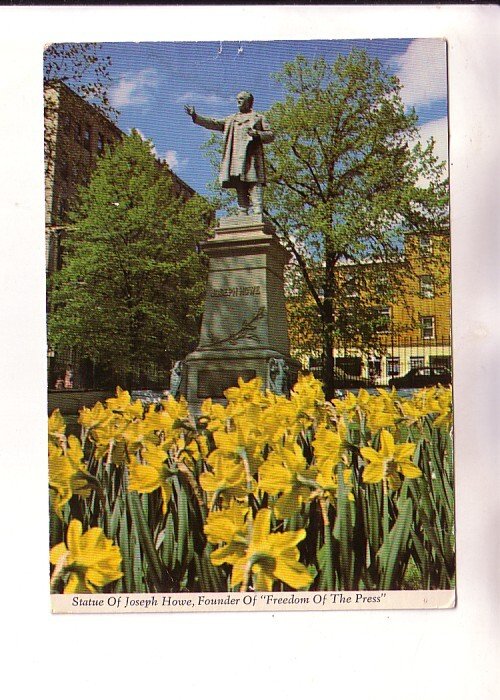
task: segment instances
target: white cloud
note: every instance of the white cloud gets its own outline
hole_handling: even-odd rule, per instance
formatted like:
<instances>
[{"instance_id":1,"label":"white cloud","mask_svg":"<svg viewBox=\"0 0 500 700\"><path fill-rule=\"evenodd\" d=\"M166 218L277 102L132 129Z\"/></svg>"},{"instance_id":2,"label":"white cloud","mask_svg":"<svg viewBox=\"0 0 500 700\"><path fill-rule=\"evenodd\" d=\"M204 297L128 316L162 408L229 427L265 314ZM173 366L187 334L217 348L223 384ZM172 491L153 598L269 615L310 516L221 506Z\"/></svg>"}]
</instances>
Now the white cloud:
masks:
<instances>
[{"instance_id":1,"label":"white cloud","mask_svg":"<svg viewBox=\"0 0 500 700\"><path fill-rule=\"evenodd\" d=\"M441 118L433 121L430 121L420 127L420 138L418 139L424 146L430 138L433 137L435 141L434 152L440 161L448 162L448 121L446 117Z\"/></svg>"},{"instance_id":2,"label":"white cloud","mask_svg":"<svg viewBox=\"0 0 500 700\"><path fill-rule=\"evenodd\" d=\"M122 74L117 85L113 86L110 91L110 99L113 106L118 108L130 105L143 104L147 104L150 100L152 96L152 91L158 84L158 72L152 68L145 68L137 72L128 72Z\"/></svg>"},{"instance_id":3,"label":"white cloud","mask_svg":"<svg viewBox=\"0 0 500 700\"><path fill-rule=\"evenodd\" d=\"M165 153L164 160L173 171L181 172L185 169L189 162L189 158L182 158L176 150L172 149L168 149Z\"/></svg>"},{"instance_id":4,"label":"white cloud","mask_svg":"<svg viewBox=\"0 0 500 700\"><path fill-rule=\"evenodd\" d=\"M165 152L165 160L170 168L174 170L178 168L180 163L177 151L170 149Z\"/></svg>"},{"instance_id":5,"label":"white cloud","mask_svg":"<svg viewBox=\"0 0 500 700\"><path fill-rule=\"evenodd\" d=\"M416 39L411 42L405 53L395 56L391 63L402 84L401 98L408 107L428 105L437 100L445 99L447 95L447 76L446 41L437 39Z\"/></svg>"},{"instance_id":6,"label":"white cloud","mask_svg":"<svg viewBox=\"0 0 500 700\"><path fill-rule=\"evenodd\" d=\"M419 138L409 145L413 147L418 141L425 147L430 138L434 138L434 154L438 159L438 161L448 163L448 122L446 116L442 118L428 122L421 126ZM421 187L425 187L429 185L429 180L421 174L416 184ZM444 177L448 173L444 171Z\"/></svg>"},{"instance_id":7,"label":"white cloud","mask_svg":"<svg viewBox=\"0 0 500 700\"><path fill-rule=\"evenodd\" d=\"M236 101L232 98L228 97L224 97L215 93L185 92L174 101L179 104L184 104L199 103L209 105L227 105Z\"/></svg>"}]
</instances>

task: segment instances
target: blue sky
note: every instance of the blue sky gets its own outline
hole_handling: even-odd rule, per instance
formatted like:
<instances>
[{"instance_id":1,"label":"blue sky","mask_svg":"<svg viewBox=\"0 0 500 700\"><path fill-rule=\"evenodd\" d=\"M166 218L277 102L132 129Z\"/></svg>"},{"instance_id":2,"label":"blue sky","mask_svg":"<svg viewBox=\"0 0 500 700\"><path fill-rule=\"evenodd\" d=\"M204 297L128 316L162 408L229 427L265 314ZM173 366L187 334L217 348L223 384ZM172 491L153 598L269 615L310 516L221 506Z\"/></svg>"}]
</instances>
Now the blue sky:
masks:
<instances>
[{"instance_id":1,"label":"blue sky","mask_svg":"<svg viewBox=\"0 0 500 700\"><path fill-rule=\"evenodd\" d=\"M447 108L446 47L444 41L433 39L334 41L289 41L245 42L105 43L101 51L112 58L111 79L111 102L121 112L117 123L125 133L134 128L153 141L157 156L167 160L175 172L201 194L207 194L207 184L213 176L209 163L200 150L210 133L194 125L183 111L184 103L194 104L199 113L211 116L224 116L236 111L235 96L243 88L255 94L255 109L265 111L276 101L283 97L282 87L271 76L299 54L312 58L322 56L332 63L340 53L348 53L354 46L366 50L370 56L377 57L393 72L399 76L404 86L402 94L405 104L416 107L424 141L432 135L436 139L438 155L443 159L447 159Z\"/></svg>"}]
</instances>

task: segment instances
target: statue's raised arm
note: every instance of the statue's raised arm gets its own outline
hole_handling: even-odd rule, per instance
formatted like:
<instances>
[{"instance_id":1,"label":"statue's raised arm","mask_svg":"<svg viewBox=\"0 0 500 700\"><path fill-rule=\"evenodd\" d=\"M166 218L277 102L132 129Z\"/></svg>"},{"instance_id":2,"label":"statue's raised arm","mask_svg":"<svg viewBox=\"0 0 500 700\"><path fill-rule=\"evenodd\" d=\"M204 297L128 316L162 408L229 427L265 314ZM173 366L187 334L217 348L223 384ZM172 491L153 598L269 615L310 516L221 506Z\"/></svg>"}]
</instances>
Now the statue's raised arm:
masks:
<instances>
[{"instance_id":1,"label":"statue's raised arm","mask_svg":"<svg viewBox=\"0 0 500 700\"><path fill-rule=\"evenodd\" d=\"M263 210L263 188L266 183L264 161L263 144L269 143L274 139L274 135L264 116L253 110L253 96L247 92L241 92L236 96L239 112L222 119L215 119L197 114L194 106L185 105L184 109L195 123L205 128L224 132L224 149L220 167L219 180L222 187L236 189L240 213L248 214L250 205L253 213L261 215Z\"/></svg>"}]
</instances>

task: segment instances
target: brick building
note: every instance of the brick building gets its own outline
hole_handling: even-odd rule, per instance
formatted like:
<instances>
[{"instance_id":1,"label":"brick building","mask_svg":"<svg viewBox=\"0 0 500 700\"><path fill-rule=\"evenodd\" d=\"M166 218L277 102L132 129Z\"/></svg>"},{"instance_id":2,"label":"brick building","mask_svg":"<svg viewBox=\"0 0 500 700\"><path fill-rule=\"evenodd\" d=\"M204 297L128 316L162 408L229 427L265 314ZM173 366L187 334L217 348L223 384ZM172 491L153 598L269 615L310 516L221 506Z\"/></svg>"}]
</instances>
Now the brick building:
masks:
<instances>
[{"instance_id":1,"label":"brick building","mask_svg":"<svg viewBox=\"0 0 500 700\"><path fill-rule=\"evenodd\" d=\"M104 150L120 140L125 134L96 107L88 103L61 81L55 80L44 83L45 171L45 203L46 207L45 230L46 272L48 278L62 266L67 214L74 204L80 186L88 184L91 174ZM70 366L75 386L88 383L78 368L79 361L77 349L72 348L48 348L48 386L52 388L58 376L64 375L66 367ZM173 172L164 161L158 161L158 165L173 181L175 195L188 200L196 192ZM50 314L50 282L46 312Z\"/></svg>"}]
</instances>

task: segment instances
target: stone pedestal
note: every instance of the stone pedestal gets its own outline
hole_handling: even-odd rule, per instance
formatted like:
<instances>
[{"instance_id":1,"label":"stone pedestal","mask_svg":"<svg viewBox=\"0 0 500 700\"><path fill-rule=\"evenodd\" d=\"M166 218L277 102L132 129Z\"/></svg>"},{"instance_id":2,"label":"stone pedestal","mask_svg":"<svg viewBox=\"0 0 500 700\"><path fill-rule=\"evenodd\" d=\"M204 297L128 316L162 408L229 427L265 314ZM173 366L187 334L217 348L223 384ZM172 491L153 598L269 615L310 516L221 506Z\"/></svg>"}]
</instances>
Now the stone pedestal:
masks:
<instances>
[{"instance_id":1,"label":"stone pedestal","mask_svg":"<svg viewBox=\"0 0 500 700\"><path fill-rule=\"evenodd\" d=\"M192 410L196 413L205 397L224 403L224 390L237 384L238 376L246 381L260 375L264 387L276 390L276 382L272 382L276 367L285 366L291 385L295 382L300 365L290 357L283 282L284 267L288 259L288 254L280 243L271 225L260 216L239 216L221 218L213 239L204 242L201 247L209 259L209 275L199 344L196 350L185 358L184 374L181 391L185 395Z\"/></svg>"}]
</instances>

